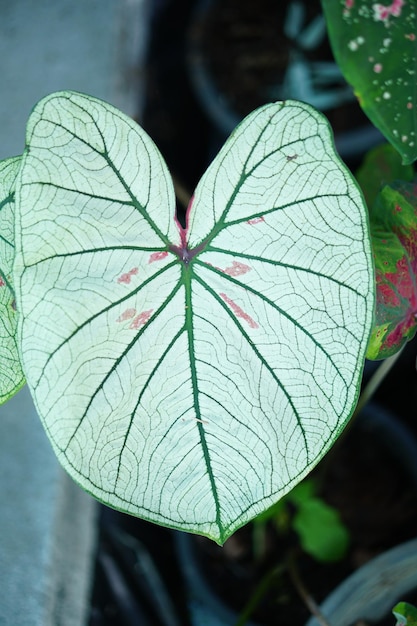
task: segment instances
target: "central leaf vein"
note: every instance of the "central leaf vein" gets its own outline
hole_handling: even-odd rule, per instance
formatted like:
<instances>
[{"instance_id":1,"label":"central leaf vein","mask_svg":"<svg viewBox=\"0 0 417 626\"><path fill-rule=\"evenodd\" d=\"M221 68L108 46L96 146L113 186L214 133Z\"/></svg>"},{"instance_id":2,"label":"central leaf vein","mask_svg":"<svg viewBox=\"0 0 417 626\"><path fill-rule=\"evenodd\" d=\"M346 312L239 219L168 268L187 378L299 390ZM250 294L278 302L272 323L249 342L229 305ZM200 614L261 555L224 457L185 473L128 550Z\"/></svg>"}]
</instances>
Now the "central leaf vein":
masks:
<instances>
[{"instance_id":1,"label":"central leaf vein","mask_svg":"<svg viewBox=\"0 0 417 626\"><path fill-rule=\"evenodd\" d=\"M224 530L221 517L221 508L216 483L205 433L203 421L200 409L199 391L199 383L196 362L194 332L193 308L192 295L192 287L191 274L186 266L184 266L183 273L186 292L186 324L188 339L190 362L190 368L194 405L197 421L196 422L199 433L204 458L214 500L216 509L216 523L218 527L220 536L224 537Z\"/></svg>"}]
</instances>

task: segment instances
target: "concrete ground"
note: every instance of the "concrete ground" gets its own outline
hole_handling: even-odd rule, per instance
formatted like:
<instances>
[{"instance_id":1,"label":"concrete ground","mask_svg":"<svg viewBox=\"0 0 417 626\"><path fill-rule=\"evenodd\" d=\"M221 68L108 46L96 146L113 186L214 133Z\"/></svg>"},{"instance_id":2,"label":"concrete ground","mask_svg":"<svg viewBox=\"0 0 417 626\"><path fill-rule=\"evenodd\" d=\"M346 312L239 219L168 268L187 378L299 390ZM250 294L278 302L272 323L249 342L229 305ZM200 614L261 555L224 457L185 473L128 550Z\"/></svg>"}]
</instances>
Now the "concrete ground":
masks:
<instances>
[{"instance_id":1,"label":"concrete ground","mask_svg":"<svg viewBox=\"0 0 417 626\"><path fill-rule=\"evenodd\" d=\"M35 411L29 392L26 387L0 410L0 626L83 626L87 619L96 530L96 503L70 480L57 463ZM0 0L0 159L19 154L23 151L26 121L34 104L48 93L63 89L73 89L103 98L133 116L140 116L144 52L146 45L146 0L18 0L11 2Z\"/></svg>"}]
</instances>

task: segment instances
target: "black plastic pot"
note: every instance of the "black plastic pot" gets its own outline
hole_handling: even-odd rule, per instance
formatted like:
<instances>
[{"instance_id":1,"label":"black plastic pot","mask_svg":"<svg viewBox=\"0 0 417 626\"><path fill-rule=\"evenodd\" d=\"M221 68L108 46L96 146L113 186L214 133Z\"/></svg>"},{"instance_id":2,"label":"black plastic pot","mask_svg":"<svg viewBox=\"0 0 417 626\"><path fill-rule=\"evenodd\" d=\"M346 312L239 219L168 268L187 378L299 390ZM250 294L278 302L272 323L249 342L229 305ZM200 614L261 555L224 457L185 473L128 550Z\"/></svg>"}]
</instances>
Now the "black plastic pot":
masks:
<instances>
[{"instance_id":1,"label":"black plastic pot","mask_svg":"<svg viewBox=\"0 0 417 626\"><path fill-rule=\"evenodd\" d=\"M182 573L177 560L172 534L170 530L113 510L103 505L101 509L100 522L100 533L97 551L95 574L88 626L190 626Z\"/></svg>"},{"instance_id":2,"label":"black plastic pot","mask_svg":"<svg viewBox=\"0 0 417 626\"><path fill-rule=\"evenodd\" d=\"M370 124L357 103L352 90L344 80L333 58L326 33L326 27L319 0L288 0L278 3L267 0L250 1L245 4L242 0L199 0L189 31L188 50L188 64L192 83L199 101L217 132L220 146L245 115L258 106L271 101L291 99L307 102L327 115L334 129L336 147L344 160L356 160L372 147L384 139L379 131Z\"/></svg>"}]
</instances>

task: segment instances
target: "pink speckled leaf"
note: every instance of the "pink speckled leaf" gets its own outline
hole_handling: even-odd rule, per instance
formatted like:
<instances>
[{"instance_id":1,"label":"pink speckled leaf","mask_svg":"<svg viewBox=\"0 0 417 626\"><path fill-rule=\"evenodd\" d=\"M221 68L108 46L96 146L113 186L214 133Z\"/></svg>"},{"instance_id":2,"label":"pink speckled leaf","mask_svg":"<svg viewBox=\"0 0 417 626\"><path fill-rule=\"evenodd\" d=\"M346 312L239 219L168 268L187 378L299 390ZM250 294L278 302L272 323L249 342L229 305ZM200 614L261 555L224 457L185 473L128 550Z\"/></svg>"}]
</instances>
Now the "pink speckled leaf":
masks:
<instances>
[{"instance_id":1,"label":"pink speckled leaf","mask_svg":"<svg viewBox=\"0 0 417 626\"><path fill-rule=\"evenodd\" d=\"M383 0L379 3L369 0L322 0L328 28L329 36L335 58L346 79L353 87L361 106L372 122L396 148L401 155L404 163L410 163L417 159L417 8L415 0Z\"/></svg>"},{"instance_id":2,"label":"pink speckled leaf","mask_svg":"<svg viewBox=\"0 0 417 626\"><path fill-rule=\"evenodd\" d=\"M395 353L409 340L415 335L417 328L417 183L396 182L383 188L378 197L371 213L371 229L376 269L377 295L375 322L368 348L367 357L371 359L383 359Z\"/></svg>"},{"instance_id":3,"label":"pink speckled leaf","mask_svg":"<svg viewBox=\"0 0 417 626\"><path fill-rule=\"evenodd\" d=\"M289 101L265 106L248 116L235 131L200 181L183 227L176 218L173 185L161 155L146 133L122 113L97 99L68 91L47 97L36 106L28 124L27 146L16 187L16 258L14 268L24 370L41 419L61 463L80 485L110 506L171 527L204 534L222 543L233 531L278 500L318 462L347 423L354 409L373 315L374 283L366 210L355 181L336 155L328 122L308 105Z\"/></svg>"}]
</instances>

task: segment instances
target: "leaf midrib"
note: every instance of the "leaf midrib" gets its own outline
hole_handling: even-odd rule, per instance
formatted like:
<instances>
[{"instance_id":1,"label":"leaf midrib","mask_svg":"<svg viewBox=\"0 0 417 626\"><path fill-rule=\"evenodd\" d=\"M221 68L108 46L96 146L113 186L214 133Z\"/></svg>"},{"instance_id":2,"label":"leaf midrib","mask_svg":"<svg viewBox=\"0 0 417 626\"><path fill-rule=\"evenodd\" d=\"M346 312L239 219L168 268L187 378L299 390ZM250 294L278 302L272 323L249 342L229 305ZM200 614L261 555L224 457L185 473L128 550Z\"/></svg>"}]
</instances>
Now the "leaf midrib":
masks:
<instances>
[{"instance_id":1,"label":"leaf midrib","mask_svg":"<svg viewBox=\"0 0 417 626\"><path fill-rule=\"evenodd\" d=\"M198 420L203 420L200 408L200 394L194 346L194 335L193 318L194 312L192 298L192 273L190 267L183 265L183 282L185 286L186 300L186 319L185 323L187 331L190 362L190 369L195 411ZM221 507L215 478L213 470L207 441L205 433L204 424L200 421L196 421L197 426L199 433L204 459L216 509L216 524L218 528L220 541L223 542L225 535L225 531L221 517Z\"/></svg>"}]
</instances>

